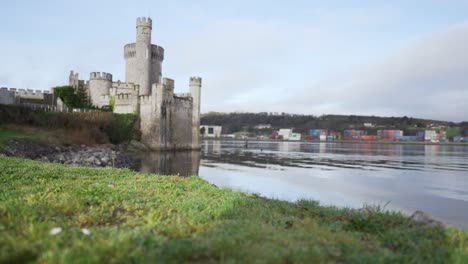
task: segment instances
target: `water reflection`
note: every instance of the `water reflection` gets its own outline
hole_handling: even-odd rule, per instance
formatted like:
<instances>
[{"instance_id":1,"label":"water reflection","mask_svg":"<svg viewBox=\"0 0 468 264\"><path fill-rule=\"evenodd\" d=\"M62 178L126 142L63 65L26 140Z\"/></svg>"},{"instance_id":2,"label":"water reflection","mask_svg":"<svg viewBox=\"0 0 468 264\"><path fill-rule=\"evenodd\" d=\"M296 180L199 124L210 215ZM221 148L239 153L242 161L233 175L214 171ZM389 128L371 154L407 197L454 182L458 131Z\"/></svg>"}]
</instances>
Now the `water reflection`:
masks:
<instances>
[{"instance_id":1,"label":"water reflection","mask_svg":"<svg viewBox=\"0 0 468 264\"><path fill-rule=\"evenodd\" d=\"M334 143L324 142L311 143L291 142L249 142L246 147L245 142L225 141L207 141L203 143L200 176L215 185L259 194L267 197L293 201L304 198L319 201L323 204L348 207L360 207L366 204L378 204L383 205L390 201L387 208L411 213L417 210L422 210L434 217L447 223L468 228L468 146L436 145L414 145Z\"/></svg>"},{"instance_id":2,"label":"water reflection","mask_svg":"<svg viewBox=\"0 0 468 264\"><path fill-rule=\"evenodd\" d=\"M345 168L349 169L368 170L372 171L385 169L404 170L422 170L426 171L443 170L468 171L468 165L466 161L468 154L464 151L457 151L465 148L459 146L417 145L371 144L329 143L323 142L310 144L295 142L249 142L247 148L244 142L232 142L210 141L204 144L202 150L203 154L203 164L216 163L220 162L245 166L263 168L273 165L302 168L316 168L332 170Z\"/></svg>"},{"instance_id":3,"label":"water reflection","mask_svg":"<svg viewBox=\"0 0 468 264\"><path fill-rule=\"evenodd\" d=\"M366 204L385 204L390 201L388 208L410 213L416 210L422 210L439 220L468 228L468 147L444 145L413 145L333 143L269 142L221 141L204 141L200 152L165 152L143 153L134 158L134 169L142 172L166 175L198 175L209 182L221 187L227 187L243 191L258 193L266 197L292 201L303 199L319 200L322 204L348 207L360 207Z\"/></svg>"},{"instance_id":4,"label":"water reflection","mask_svg":"<svg viewBox=\"0 0 468 264\"><path fill-rule=\"evenodd\" d=\"M174 175L187 176L198 175L200 162L200 151L178 151L176 152L147 152L141 153L132 157L133 169L145 173L153 173L163 175Z\"/></svg>"}]
</instances>

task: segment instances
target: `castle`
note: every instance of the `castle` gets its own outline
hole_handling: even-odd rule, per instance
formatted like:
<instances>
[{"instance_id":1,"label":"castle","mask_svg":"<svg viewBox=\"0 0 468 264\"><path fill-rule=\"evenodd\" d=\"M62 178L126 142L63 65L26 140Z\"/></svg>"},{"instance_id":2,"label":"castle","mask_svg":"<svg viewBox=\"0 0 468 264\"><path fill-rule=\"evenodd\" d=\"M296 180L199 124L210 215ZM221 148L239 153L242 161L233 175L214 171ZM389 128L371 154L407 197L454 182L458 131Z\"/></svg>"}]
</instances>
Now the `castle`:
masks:
<instances>
[{"instance_id":1,"label":"castle","mask_svg":"<svg viewBox=\"0 0 468 264\"><path fill-rule=\"evenodd\" d=\"M90 72L90 78L86 81L79 79L79 74L71 71L69 77L69 85L77 89L81 87L85 89L93 105L100 108L112 108L114 113L134 113L139 115L138 127L141 133L141 143L151 150L163 150L200 149L200 111L201 77L191 77L189 83L190 93L174 94L174 80L162 77L162 63L164 59L164 49L151 43L152 20L148 17L139 17L136 22L136 42L124 45L124 57L126 61L126 82L114 82L112 74L101 72ZM18 100L18 92L2 88L0 99L4 100L7 105ZM57 104L57 100L51 99L52 104ZM31 92L31 97L37 93ZM40 97L45 98L43 93Z\"/></svg>"}]
</instances>

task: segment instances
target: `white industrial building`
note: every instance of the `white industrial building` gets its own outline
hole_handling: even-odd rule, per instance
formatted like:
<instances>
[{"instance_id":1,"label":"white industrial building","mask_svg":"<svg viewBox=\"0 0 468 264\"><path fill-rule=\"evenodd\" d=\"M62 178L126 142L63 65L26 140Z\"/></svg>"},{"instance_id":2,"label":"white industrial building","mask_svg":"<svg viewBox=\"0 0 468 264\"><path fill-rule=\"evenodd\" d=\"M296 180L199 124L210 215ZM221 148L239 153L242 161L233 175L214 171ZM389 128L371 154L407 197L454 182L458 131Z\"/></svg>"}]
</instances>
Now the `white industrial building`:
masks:
<instances>
[{"instance_id":1,"label":"white industrial building","mask_svg":"<svg viewBox=\"0 0 468 264\"><path fill-rule=\"evenodd\" d=\"M220 138L221 136L222 130L222 126L212 126L202 125L201 127L200 125L201 135L202 137L215 138Z\"/></svg>"}]
</instances>

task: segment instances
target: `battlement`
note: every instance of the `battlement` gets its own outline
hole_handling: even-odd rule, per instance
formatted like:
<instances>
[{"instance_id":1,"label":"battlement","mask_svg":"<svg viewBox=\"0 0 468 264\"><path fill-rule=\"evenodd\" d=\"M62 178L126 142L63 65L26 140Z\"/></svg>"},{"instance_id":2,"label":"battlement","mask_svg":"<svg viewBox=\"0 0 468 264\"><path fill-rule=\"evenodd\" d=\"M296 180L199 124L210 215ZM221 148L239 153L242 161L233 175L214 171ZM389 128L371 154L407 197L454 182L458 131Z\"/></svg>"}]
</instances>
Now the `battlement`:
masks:
<instances>
[{"instance_id":1,"label":"battlement","mask_svg":"<svg viewBox=\"0 0 468 264\"><path fill-rule=\"evenodd\" d=\"M151 52L152 59L156 59L160 61L163 61L164 59L164 49L161 47L153 44L152 46L151 44L152 54Z\"/></svg>"},{"instance_id":2,"label":"battlement","mask_svg":"<svg viewBox=\"0 0 468 264\"><path fill-rule=\"evenodd\" d=\"M178 93L174 95L177 97L182 98L192 98L192 95L189 93Z\"/></svg>"},{"instance_id":3,"label":"battlement","mask_svg":"<svg viewBox=\"0 0 468 264\"><path fill-rule=\"evenodd\" d=\"M103 72L91 72L90 75L90 80L103 80L112 81L112 74Z\"/></svg>"},{"instance_id":4,"label":"battlement","mask_svg":"<svg viewBox=\"0 0 468 264\"><path fill-rule=\"evenodd\" d=\"M141 95L139 96L140 104L150 104L152 101L152 96L150 95Z\"/></svg>"},{"instance_id":5,"label":"battlement","mask_svg":"<svg viewBox=\"0 0 468 264\"><path fill-rule=\"evenodd\" d=\"M50 94L50 91L46 91L29 89L21 89L13 88L1 87L0 89L3 93L7 93L8 92L12 94L16 97L18 98L31 99L36 99L41 100L43 99L45 95Z\"/></svg>"},{"instance_id":6,"label":"battlement","mask_svg":"<svg viewBox=\"0 0 468 264\"><path fill-rule=\"evenodd\" d=\"M131 43L124 46L124 57L125 59L129 58L136 57L136 43Z\"/></svg>"},{"instance_id":7,"label":"battlement","mask_svg":"<svg viewBox=\"0 0 468 264\"><path fill-rule=\"evenodd\" d=\"M132 95L130 94L120 94L116 95L116 102L119 101L131 100L132 99Z\"/></svg>"},{"instance_id":8,"label":"battlement","mask_svg":"<svg viewBox=\"0 0 468 264\"><path fill-rule=\"evenodd\" d=\"M137 19L136 26L139 27L143 26L146 27L152 28L152 19L149 17L138 17Z\"/></svg>"},{"instance_id":9,"label":"battlement","mask_svg":"<svg viewBox=\"0 0 468 264\"><path fill-rule=\"evenodd\" d=\"M194 85L201 86L202 82L202 78L200 77L190 77L190 85Z\"/></svg>"},{"instance_id":10,"label":"battlement","mask_svg":"<svg viewBox=\"0 0 468 264\"><path fill-rule=\"evenodd\" d=\"M74 72L72 69L70 72L70 75L68 75L72 78L74 78L78 79L79 78L79 74Z\"/></svg>"},{"instance_id":11,"label":"battlement","mask_svg":"<svg viewBox=\"0 0 468 264\"><path fill-rule=\"evenodd\" d=\"M121 82L120 80L116 82L113 82L112 87L112 88L125 89L130 89L134 90L136 85L133 83Z\"/></svg>"},{"instance_id":12,"label":"battlement","mask_svg":"<svg viewBox=\"0 0 468 264\"><path fill-rule=\"evenodd\" d=\"M172 79L167 78L163 78L163 79L162 83L166 89L172 89L173 91L174 87L174 80Z\"/></svg>"},{"instance_id":13,"label":"battlement","mask_svg":"<svg viewBox=\"0 0 468 264\"><path fill-rule=\"evenodd\" d=\"M108 95L101 95L100 99L101 99L102 102L109 102L110 100L110 96Z\"/></svg>"}]
</instances>

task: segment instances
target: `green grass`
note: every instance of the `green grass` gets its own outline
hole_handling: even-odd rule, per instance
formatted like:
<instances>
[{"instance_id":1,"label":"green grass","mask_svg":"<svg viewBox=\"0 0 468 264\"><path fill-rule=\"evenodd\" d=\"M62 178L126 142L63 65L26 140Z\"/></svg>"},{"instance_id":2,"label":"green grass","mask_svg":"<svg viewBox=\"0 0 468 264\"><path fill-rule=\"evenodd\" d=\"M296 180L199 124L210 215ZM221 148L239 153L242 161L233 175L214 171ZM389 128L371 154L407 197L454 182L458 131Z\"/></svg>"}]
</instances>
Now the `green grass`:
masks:
<instances>
[{"instance_id":1,"label":"green grass","mask_svg":"<svg viewBox=\"0 0 468 264\"><path fill-rule=\"evenodd\" d=\"M325 262L356 263L468 263L468 233L454 228L426 227L418 225L397 213L389 213L376 209L373 214L354 213L350 210L319 206L317 202L303 201L295 203L266 199L253 195L217 188L197 177L173 177L142 174L120 169L100 169L59 165L0 156L0 263L179 263L183 262L206 263L321 263ZM49 235L50 229L60 226L63 230L59 235ZM82 227L89 229L92 234L86 235L81 232Z\"/></svg>"},{"instance_id":2,"label":"green grass","mask_svg":"<svg viewBox=\"0 0 468 264\"><path fill-rule=\"evenodd\" d=\"M14 129L8 128L1 126L0 127L0 147L3 145L8 141L14 139L29 139L33 140L42 138L42 135L38 134L27 134Z\"/></svg>"}]
</instances>

